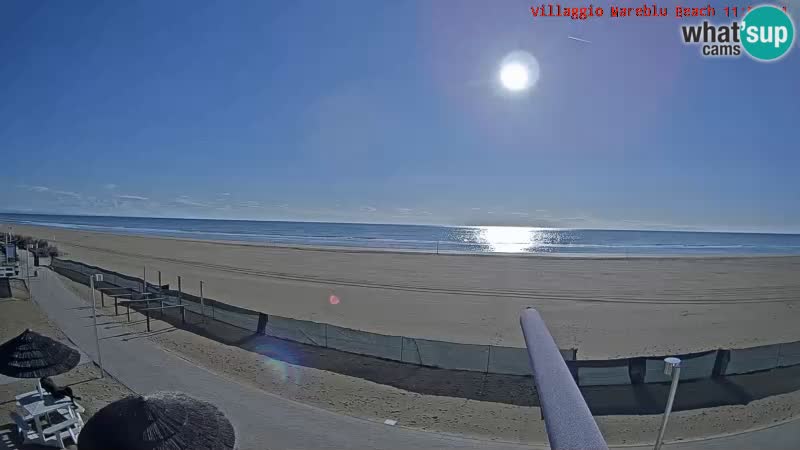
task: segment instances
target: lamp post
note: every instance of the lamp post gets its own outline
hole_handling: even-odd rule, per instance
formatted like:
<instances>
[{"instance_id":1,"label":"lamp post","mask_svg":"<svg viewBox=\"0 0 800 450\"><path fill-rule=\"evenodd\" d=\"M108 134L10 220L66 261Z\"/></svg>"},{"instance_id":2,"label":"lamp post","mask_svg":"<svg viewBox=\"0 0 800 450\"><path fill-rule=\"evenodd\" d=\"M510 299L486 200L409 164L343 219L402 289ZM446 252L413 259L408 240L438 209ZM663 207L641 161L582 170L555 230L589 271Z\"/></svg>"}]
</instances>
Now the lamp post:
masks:
<instances>
[{"instance_id":1,"label":"lamp post","mask_svg":"<svg viewBox=\"0 0 800 450\"><path fill-rule=\"evenodd\" d=\"M681 360L675 357L668 357L664 359L665 366L664 371L665 375L672 375L671 385L660 431L655 445L654 450L660 450L663 443L663 439L665 432L669 416L671 412L679 380L681 368L680 366Z\"/></svg>"},{"instance_id":2,"label":"lamp post","mask_svg":"<svg viewBox=\"0 0 800 450\"><path fill-rule=\"evenodd\" d=\"M98 331L97 324L96 303L95 288L95 281L99 282L103 280L103 274L94 274L90 276L90 286L92 294L93 319L94 323L94 331L96 342L96 347L98 362L100 369L100 378L104 378L104 372L101 355Z\"/></svg>"}]
</instances>

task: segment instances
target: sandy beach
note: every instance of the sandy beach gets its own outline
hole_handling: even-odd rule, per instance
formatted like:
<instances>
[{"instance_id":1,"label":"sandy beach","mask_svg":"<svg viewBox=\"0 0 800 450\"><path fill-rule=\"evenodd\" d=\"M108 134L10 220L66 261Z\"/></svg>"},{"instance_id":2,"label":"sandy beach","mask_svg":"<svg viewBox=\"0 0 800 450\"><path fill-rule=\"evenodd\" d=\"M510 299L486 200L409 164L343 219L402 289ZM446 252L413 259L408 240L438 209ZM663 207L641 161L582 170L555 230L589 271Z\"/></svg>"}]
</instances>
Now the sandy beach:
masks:
<instances>
[{"instance_id":1,"label":"sandy beach","mask_svg":"<svg viewBox=\"0 0 800 450\"><path fill-rule=\"evenodd\" d=\"M250 385L282 397L342 414L381 422L388 417L397 420L400 426L436 432L443 432L478 438L543 445L546 438L540 408L512 405L445 396L424 395L331 372L282 362L257 353L219 343L154 319L153 333L146 333L140 320L127 323L124 315L113 317L110 305L104 311L103 331L112 335L151 341L159 348L239 383ZM790 420L798 414L798 391L752 401L748 404L673 413L667 435L667 441L701 439L714 435L723 435L767 427ZM80 393L88 417L106 404L132 392L114 378L97 379L97 366L85 364L55 379L61 384L70 385ZM31 328L57 339L66 340L64 333L53 325L33 301L16 299L0 300L0 342L12 337L25 328ZM661 415L636 416L598 416L597 421L607 441L613 446L651 443L660 423ZM5 414L13 408L13 395L31 389L30 379L0 385L0 411ZM87 287L60 276L61 283L84 301L90 296ZM0 420L0 439L6 440L21 448L9 420Z\"/></svg>"},{"instance_id":2,"label":"sandy beach","mask_svg":"<svg viewBox=\"0 0 800 450\"><path fill-rule=\"evenodd\" d=\"M380 333L465 343L524 346L517 321L520 310L530 305L540 310L560 348L577 348L579 360L694 352L718 348L739 348L800 340L800 257L573 258L491 255L449 255L301 248L132 236L17 225L11 231L51 240L71 259L140 277L146 266L149 281L155 282L157 270L162 272L162 282L175 286L180 275L183 291L197 295L202 280L206 297L258 311ZM341 300L334 306L328 301L332 293Z\"/></svg>"},{"instance_id":3,"label":"sandy beach","mask_svg":"<svg viewBox=\"0 0 800 450\"><path fill-rule=\"evenodd\" d=\"M540 407L522 406L450 396L422 394L368 381L361 378L284 362L267 356L217 342L157 320L153 321L153 333L145 333L143 324L136 320L128 325L123 314L116 318L109 315L110 323L104 326L112 328L115 334L129 333L134 337L142 337L157 344L164 351L180 355L184 359L241 383L296 401L346 415L382 422L388 418L396 420L400 426L429 431L449 433L476 438L517 442L539 446L545 445L546 435ZM755 400L746 405L735 405L672 413L666 437L667 441L700 439L762 428L791 420L798 415L800 391ZM661 422L661 415L613 415L595 417L609 445L651 444ZM89 297L88 287L60 276L61 281L84 300ZM482 389L508 389L502 385L493 387L485 380ZM114 308L108 307L105 311L110 314ZM518 395L534 395L528 391Z\"/></svg>"}]
</instances>

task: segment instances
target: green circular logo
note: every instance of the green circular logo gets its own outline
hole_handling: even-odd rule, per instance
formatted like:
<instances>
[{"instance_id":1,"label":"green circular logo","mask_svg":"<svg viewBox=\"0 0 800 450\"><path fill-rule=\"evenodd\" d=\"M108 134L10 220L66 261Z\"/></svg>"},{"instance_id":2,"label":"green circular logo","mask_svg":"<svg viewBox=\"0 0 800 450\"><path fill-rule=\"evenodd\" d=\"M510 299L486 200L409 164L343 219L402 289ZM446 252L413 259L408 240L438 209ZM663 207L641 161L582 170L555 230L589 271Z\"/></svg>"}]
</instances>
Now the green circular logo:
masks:
<instances>
[{"instance_id":1,"label":"green circular logo","mask_svg":"<svg viewBox=\"0 0 800 450\"><path fill-rule=\"evenodd\" d=\"M751 57L761 61L775 61L787 54L793 45L795 34L794 24L788 14L778 7L772 6L760 6L753 9L746 14L742 21L740 33L740 39L744 48Z\"/></svg>"}]
</instances>

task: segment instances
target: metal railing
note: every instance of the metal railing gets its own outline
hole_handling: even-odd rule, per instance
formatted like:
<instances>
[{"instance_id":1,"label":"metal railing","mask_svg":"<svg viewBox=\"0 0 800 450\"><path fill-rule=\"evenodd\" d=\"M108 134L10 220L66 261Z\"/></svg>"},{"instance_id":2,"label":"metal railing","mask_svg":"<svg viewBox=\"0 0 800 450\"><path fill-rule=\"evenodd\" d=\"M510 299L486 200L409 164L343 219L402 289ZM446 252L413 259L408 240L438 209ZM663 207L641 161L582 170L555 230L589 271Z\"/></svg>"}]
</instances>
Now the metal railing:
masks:
<instances>
[{"instance_id":1,"label":"metal railing","mask_svg":"<svg viewBox=\"0 0 800 450\"><path fill-rule=\"evenodd\" d=\"M520 321L530 360L531 367L551 448L555 450L568 449L580 449L607 450L607 445L589 409L547 327L540 315L534 308L528 308L521 313Z\"/></svg>"}]
</instances>

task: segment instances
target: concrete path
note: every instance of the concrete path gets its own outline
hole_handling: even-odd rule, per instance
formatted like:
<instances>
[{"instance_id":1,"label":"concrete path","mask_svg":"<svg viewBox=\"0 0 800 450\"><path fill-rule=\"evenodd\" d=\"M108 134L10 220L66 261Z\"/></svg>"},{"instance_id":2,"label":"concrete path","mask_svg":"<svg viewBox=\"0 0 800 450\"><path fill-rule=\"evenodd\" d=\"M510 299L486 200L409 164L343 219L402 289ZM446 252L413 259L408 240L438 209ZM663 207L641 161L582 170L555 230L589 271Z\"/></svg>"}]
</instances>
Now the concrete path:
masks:
<instances>
[{"instance_id":1,"label":"concrete path","mask_svg":"<svg viewBox=\"0 0 800 450\"><path fill-rule=\"evenodd\" d=\"M540 448L509 443L471 439L458 436L413 430L345 416L288 400L240 383L202 368L163 350L147 339L130 339L106 334L101 326L100 331L103 364L106 371L137 392L146 393L162 390L183 391L212 402L223 410L236 427L240 449L284 449L361 448L382 449L437 448L511 449ZM51 271L40 269L38 278L31 283L35 300L55 323L71 340L96 361L95 343L90 308ZM800 442L800 420L758 431L700 441L668 443L665 448L677 450L692 449L742 449L757 448L770 450L797 449ZM653 446L622 448L644 450Z\"/></svg>"},{"instance_id":2,"label":"concrete path","mask_svg":"<svg viewBox=\"0 0 800 450\"><path fill-rule=\"evenodd\" d=\"M729 436L696 441L682 442L677 442L665 445L664 448L671 450L687 450L691 449L704 450L746 450L750 449L773 450L797 450L800 446L800 419L792 421L757 431L747 432ZM647 446L625 447L630 450L652 450L653 446Z\"/></svg>"},{"instance_id":3,"label":"concrete path","mask_svg":"<svg viewBox=\"0 0 800 450\"><path fill-rule=\"evenodd\" d=\"M147 339L134 339L125 341L100 327L102 361L106 371L138 393L148 393L161 390L174 390L186 392L214 403L230 418L236 428L240 449L320 449L324 448L383 449L427 448L488 449L521 449L530 447L413 430L345 416L287 400L211 372L165 351ZM39 270L39 276L32 284L35 301L65 334L91 357L97 360L91 311L82 300L49 270Z\"/></svg>"}]
</instances>

